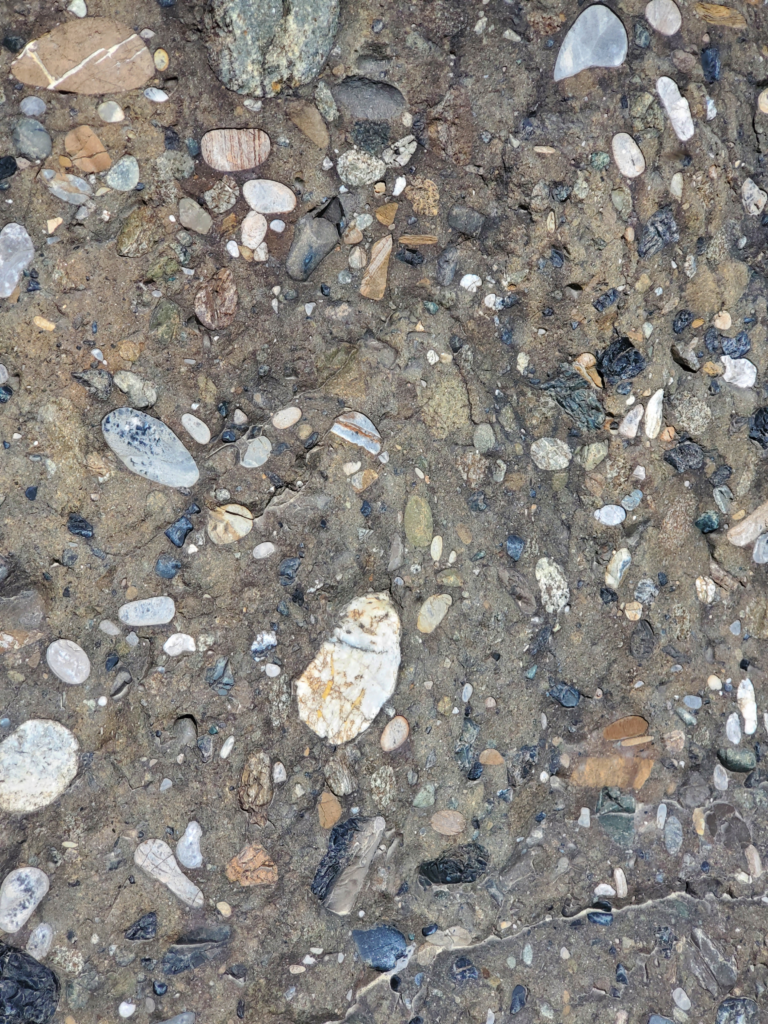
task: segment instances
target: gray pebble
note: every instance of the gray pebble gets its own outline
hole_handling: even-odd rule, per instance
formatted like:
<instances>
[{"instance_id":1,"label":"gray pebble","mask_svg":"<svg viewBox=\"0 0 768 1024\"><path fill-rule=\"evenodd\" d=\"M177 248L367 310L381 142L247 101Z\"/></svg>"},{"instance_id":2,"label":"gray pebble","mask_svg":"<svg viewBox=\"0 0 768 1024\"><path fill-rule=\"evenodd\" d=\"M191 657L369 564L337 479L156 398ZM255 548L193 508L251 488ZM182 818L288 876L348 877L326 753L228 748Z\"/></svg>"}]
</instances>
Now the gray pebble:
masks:
<instances>
[{"instance_id":1,"label":"gray pebble","mask_svg":"<svg viewBox=\"0 0 768 1024\"><path fill-rule=\"evenodd\" d=\"M15 147L18 154L32 160L43 160L52 153L52 140L45 128L36 120L29 118L22 118L15 127L12 138Z\"/></svg>"}]
</instances>

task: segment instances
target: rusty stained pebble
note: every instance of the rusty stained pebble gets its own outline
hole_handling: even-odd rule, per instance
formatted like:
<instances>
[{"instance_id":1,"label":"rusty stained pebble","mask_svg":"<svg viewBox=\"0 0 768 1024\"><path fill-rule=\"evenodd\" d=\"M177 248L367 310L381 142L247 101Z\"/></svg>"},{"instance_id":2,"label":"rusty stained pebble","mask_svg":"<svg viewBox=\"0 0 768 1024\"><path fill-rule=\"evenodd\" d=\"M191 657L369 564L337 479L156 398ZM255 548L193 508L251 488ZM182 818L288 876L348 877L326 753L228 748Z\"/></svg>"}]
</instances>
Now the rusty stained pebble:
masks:
<instances>
[{"instance_id":1,"label":"rusty stained pebble","mask_svg":"<svg viewBox=\"0 0 768 1024\"><path fill-rule=\"evenodd\" d=\"M215 129L204 134L201 141L201 152L204 160L213 169L225 172L245 171L256 167L265 162L269 155L271 146L269 136L261 129L245 128L243 129Z\"/></svg>"},{"instance_id":2,"label":"rusty stained pebble","mask_svg":"<svg viewBox=\"0 0 768 1024\"><path fill-rule=\"evenodd\" d=\"M325 791L321 794L318 804L318 817L320 827L324 829L331 829L338 821L343 813L341 804L335 795L329 791Z\"/></svg>"},{"instance_id":3,"label":"rusty stained pebble","mask_svg":"<svg viewBox=\"0 0 768 1024\"><path fill-rule=\"evenodd\" d=\"M278 870L275 863L260 843L253 843L244 847L227 865L225 873L227 878L233 882L237 882L244 887L267 884L275 884L278 880Z\"/></svg>"},{"instance_id":4,"label":"rusty stained pebble","mask_svg":"<svg viewBox=\"0 0 768 1024\"><path fill-rule=\"evenodd\" d=\"M215 545L225 545L236 542L249 534L253 526L253 515L247 507L237 504L229 504L212 509L209 515L207 526L207 535Z\"/></svg>"},{"instance_id":5,"label":"rusty stained pebble","mask_svg":"<svg viewBox=\"0 0 768 1024\"><path fill-rule=\"evenodd\" d=\"M233 320L237 309L238 301L238 295L232 272L225 267L216 273L213 278L200 289L195 296L194 308L196 316L204 326L211 330L226 328Z\"/></svg>"}]
</instances>

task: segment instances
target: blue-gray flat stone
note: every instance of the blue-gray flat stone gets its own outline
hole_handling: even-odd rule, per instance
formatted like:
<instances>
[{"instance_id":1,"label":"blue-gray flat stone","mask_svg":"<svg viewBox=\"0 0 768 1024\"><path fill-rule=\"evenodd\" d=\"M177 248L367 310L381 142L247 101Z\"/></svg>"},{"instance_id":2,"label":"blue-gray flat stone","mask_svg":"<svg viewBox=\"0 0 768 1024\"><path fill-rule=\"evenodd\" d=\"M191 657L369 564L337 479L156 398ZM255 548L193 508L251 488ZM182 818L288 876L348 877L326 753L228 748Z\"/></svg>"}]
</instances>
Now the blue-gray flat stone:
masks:
<instances>
[{"instance_id":1,"label":"blue-gray flat stone","mask_svg":"<svg viewBox=\"0 0 768 1024\"><path fill-rule=\"evenodd\" d=\"M35 252L32 241L27 231L22 225L15 223L8 223L0 232L0 298L8 298L13 292L20 280L24 269L32 262Z\"/></svg>"},{"instance_id":2,"label":"blue-gray flat stone","mask_svg":"<svg viewBox=\"0 0 768 1024\"><path fill-rule=\"evenodd\" d=\"M32 160L44 159L52 153L52 140L45 128L36 120L24 117L20 120L14 129L12 138L18 154Z\"/></svg>"},{"instance_id":3,"label":"blue-gray flat stone","mask_svg":"<svg viewBox=\"0 0 768 1024\"><path fill-rule=\"evenodd\" d=\"M135 188L139 181L139 166L136 158L131 155L126 155L116 162L110 169L106 176L106 182L109 187L117 191L127 192Z\"/></svg>"},{"instance_id":4,"label":"blue-gray flat stone","mask_svg":"<svg viewBox=\"0 0 768 1024\"><path fill-rule=\"evenodd\" d=\"M595 4L584 11L577 19L568 32L560 48L554 71L554 80L559 81L572 77L581 71L593 67L619 67L627 56L627 34L621 21L610 9L600 4Z\"/></svg>"},{"instance_id":5,"label":"blue-gray flat stone","mask_svg":"<svg viewBox=\"0 0 768 1024\"><path fill-rule=\"evenodd\" d=\"M176 435L162 422L142 412L126 407L111 411L102 422L102 431L107 444L129 470L154 482L171 487L192 487L199 479L199 472L193 458Z\"/></svg>"}]
</instances>

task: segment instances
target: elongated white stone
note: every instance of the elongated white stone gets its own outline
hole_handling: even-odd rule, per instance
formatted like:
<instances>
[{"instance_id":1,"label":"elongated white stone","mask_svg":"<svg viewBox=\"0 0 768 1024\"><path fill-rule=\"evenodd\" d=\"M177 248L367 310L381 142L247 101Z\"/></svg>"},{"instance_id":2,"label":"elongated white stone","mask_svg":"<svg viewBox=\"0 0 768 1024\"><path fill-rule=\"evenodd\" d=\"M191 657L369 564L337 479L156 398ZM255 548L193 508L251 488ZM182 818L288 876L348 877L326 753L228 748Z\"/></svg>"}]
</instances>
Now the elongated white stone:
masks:
<instances>
[{"instance_id":1,"label":"elongated white stone","mask_svg":"<svg viewBox=\"0 0 768 1024\"><path fill-rule=\"evenodd\" d=\"M211 439L211 432L207 425L200 419L196 416L190 413L185 413L181 418L181 422L186 431L198 444L205 445L209 443Z\"/></svg>"},{"instance_id":2,"label":"elongated white stone","mask_svg":"<svg viewBox=\"0 0 768 1024\"><path fill-rule=\"evenodd\" d=\"M65 639L59 639L50 644L46 652L46 661L51 670L61 681L71 685L79 685L85 682L90 675L91 667L89 659L85 651L73 641Z\"/></svg>"},{"instance_id":3,"label":"elongated white stone","mask_svg":"<svg viewBox=\"0 0 768 1024\"><path fill-rule=\"evenodd\" d=\"M726 723L726 737L732 744L737 745L740 743L742 734L738 713L734 712L728 716Z\"/></svg>"},{"instance_id":4,"label":"elongated white stone","mask_svg":"<svg viewBox=\"0 0 768 1024\"><path fill-rule=\"evenodd\" d=\"M679 141L686 141L693 137L694 131L693 121L691 116L689 103L681 94L677 84L670 78L663 76L657 80L657 91Z\"/></svg>"},{"instance_id":5,"label":"elongated white stone","mask_svg":"<svg viewBox=\"0 0 768 1024\"><path fill-rule=\"evenodd\" d=\"M180 899L189 906L195 908L204 906L204 897L200 889L184 875L178 865L170 847L161 840L156 839L145 841L137 847L134 856L134 863L143 871L163 884Z\"/></svg>"},{"instance_id":6,"label":"elongated white stone","mask_svg":"<svg viewBox=\"0 0 768 1024\"><path fill-rule=\"evenodd\" d=\"M627 56L627 34L621 21L609 8L597 3L581 13L568 32L560 48L554 71L554 80L559 81L569 78L590 67L619 67Z\"/></svg>"},{"instance_id":7,"label":"elongated white stone","mask_svg":"<svg viewBox=\"0 0 768 1024\"><path fill-rule=\"evenodd\" d=\"M5 878L0 888L0 930L12 934L18 932L31 916L48 891L50 882L47 875L41 870L35 867L23 867L11 871Z\"/></svg>"},{"instance_id":8,"label":"elongated white stone","mask_svg":"<svg viewBox=\"0 0 768 1024\"><path fill-rule=\"evenodd\" d=\"M656 438L661 430L663 401L664 393L663 389L659 389L649 399L645 415L645 424L644 428L646 437L652 440Z\"/></svg>"},{"instance_id":9,"label":"elongated white stone","mask_svg":"<svg viewBox=\"0 0 768 1024\"><path fill-rule=\"evenodd\" d=\"M746 678L740 682L737 693L737 702L744 720L744 733L747 735L754 735L757 727L757 711L754 688L750 679Z\"/></svg>"},{"instance_id":10,"label":"elongated white stone","mask_svg":"<svg viewBox=\"0 0 768 1024\"><path fill-rule=\"evenodd\" d=\"M78 743L72 733L62 725L52 720L29 719L0 744L0 810L12 813L30 813L48 805L64 792L76 775Z\"/></svg>"},{"instance_id":11,"label":"elongated white stone","mask_svg":"<svg viewBox=\"0 0 768 1024\"><path fill-rule=\"evenodd\" d=\"M360 446L373 455L378 455L381 450L381 436L375 426L370 419L360 412L351 411L343 414L334 421L330 432L353 444Z\"/></svg>"},{"instance_id":12,"label":"elongated white stone","mask_svg":"<svg viewBox=\"0 0 768 1024\"><path fill-rule=\"evenodd\" d=\"M335 744L348 742L369 726L385 702L394 693L400 661L400 621L396 610L387 592L356 598L347 605L331 639L324 643L317 655L296 683L299 716L318 735Z\"/></svg>"},{"instance_id":13,"label":"elongated white stone","mask_svg":"<svg viewBox=\"0 0 768 1024\"><path fill-rule=\"evenodd\" d=\"M768 563L768 533L763 533L755 542L753 549L752 556L753 561L757 564L764 564Z\"/></svg>"},{"instance_id":14,"label":"elongated white stone","mask_svg":"<svg viewBox=\"0 0 768 1024\"><path fill-rule=\"evenodd\" d=\"M289 187L278 182L265 179L257 179L246 182L243 187L243 196L251 209L261 214L271 215L289 213L296 207L296 197Z\"/></svg>"},{"instance_id":15,"label":"elongated white stone","mask_svg":"<svg viewBox=\"0 0 768 1024\"><path fill-rule=\"evenodd\" d=\"M102 431L107 444L129 470L154 482L173 487L192 487L199 479L199 471L192 457L177 436L161 421L142 412L126 407L112 410L102 421Z\"/></svg>"},{"instance_id":16,"label":"elongated white stone","mask_svg":"<svg viewBox=\"0 0 768 1024\"><path fill-rule=\"evenodd\" d=\"M9 223L4 226L0 233L0 298L8 298L12 293L21 279L23 272L34 258L35 252L33 243L27 231L22 225L15 223Z\"/></svg>"},{"instance_id":17,"label":"elongated white stone","mask_svg":"<svg viewBox=\"0 0 768 1024\"><path fill-rule=\"evenodd\" d=\"M632 136L627 133L617 133L612 140L612 150L615 162L621 174L630 179L640 176L645 170L645 160L642 152Z\"/></svg>"},{"instance_id":18,"label":"elongated white stone","mask_svg":"<svg viewBox=\"0 0 768 1024\"><path fill-rule=\"evenodd\" d=\"M610 560L606 568L605 577L605 582L606 586L614 590L618 588L631 563L631 556L628 548L621 548L614 551Z\"/></svg>"},{"instance_id":19,"label":"elongated white stone","mask_svg":"<svg viewBox=\"0 0 768 1024\"><path fill-rule=\"evenodd\" d=\"M618 429L619 436L630 439L636 437L643 417L644 408L641 404L637 404L630 410L621 422Z\"/></svg>"},{"instance_id":20,"label":"elongated white stone","mask_svg":"<svg viewBox=\"0 0 768 1024\"><path fill-rule=\"evenodd\" d=\"M201 867L203 863L203 858L200 848L200 840L202 836L202 829L197 821L190 821L176 846L176 855L180 863L186 868L193 869Z\"/></svg>"},{"instance_id":21,"label":"elongated white stone","mask_svg":"<svg viewBox=\"0 0 768 1024\"><path fill-rule=\"evenodd\" d=\"M182 633L175 633L170 636L163 645L163 649L165 653L172 657L176 657L184 653L192 653L196 651L196 646L194 638L188 634Z\"/></svg>"},{"instance_id":22,"label":"elongated white stone","mask_svg":"<svg viewBox=\"0 0 768 1024\"><path fill-rule=\"evenodd\" d=\"M175 614L175 604L172 598L164 596L128 602L120 607L118 617L123 624L134 627L160 625L166 624L172 620Z\"/></svg>"}]
</instances>

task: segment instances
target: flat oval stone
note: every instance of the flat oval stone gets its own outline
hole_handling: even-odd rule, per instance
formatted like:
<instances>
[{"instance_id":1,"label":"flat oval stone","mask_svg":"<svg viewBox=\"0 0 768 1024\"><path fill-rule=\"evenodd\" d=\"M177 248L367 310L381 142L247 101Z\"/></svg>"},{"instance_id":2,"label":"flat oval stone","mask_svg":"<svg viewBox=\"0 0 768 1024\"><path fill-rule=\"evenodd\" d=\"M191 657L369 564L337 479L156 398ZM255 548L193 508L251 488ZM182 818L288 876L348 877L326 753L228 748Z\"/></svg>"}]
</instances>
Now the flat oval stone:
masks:
<instances>
[{"instance_id":1,"label":"flat oval stone","mask_svg":"<svg viewBox=\"0 0 768 1024\"><path fill-rule=\"evenodd\" d=\"M46 652L46 660L49 667L57 678L70 685L80 685L88 679L91 669L90 661L86 653L79 645L72 641L64 639L59 639L50 644Z\"/></svg>"},{"instance_id":2,"label":"flat oval stone","mask_svg":"<svg viewBox=\"0 0 768 1024\"><path fill-rule=\"evenodd\" d=\"M51 194L65 202L75 205L81 205L85 199L92 194L92 189L89 183L79 176L46 168L40 172L40 176Z\"/></svg>"},{"instance_id":3,"label":"flat oval stone","mask_svg":"<svg viewBox=\"0 0 768 1024\"><path fill-rule=\"evenodd\" d=\"M161 625L166 624L172 620L175 614L175 604L172 598L167 596L160 596L129 602L122 605L118 612L118 618L123 624L134 627Z\"/></svg>"},{"instance_id":4,"label":"flat oval stone","mask_svg":"<svg viewBox=\"0 0 768 1024\"><path fill-rule=\"evenodd\" d=\"M267 220L262 214L254 211L248 214L244 219L241 226L241 240L243 245L251 249L256 249L263 241L267 232Z\"/></svg>"},{"instance_id":5,"label":"flat oval stone","mask_svg":"<svg viewBox=\"0 0 768 1024\"><path fill-rule=\"evenodd\" d=\"M202 137L201 144L202 157L209 166L218 171L245 171L258 166L266 160L270 152L270 140L268 134L258 129L246 128L244 129L216 129L208 132Z\"/></svg>"},{"instance_id":6,"label":"flat oval stone","mask_svg":"<svg viewBox=\"0 0 768 1024\"><path fill-rule=\"evenodd\" d=\"M251 440L241 457L241 464L246 468L257 468L266 463L270 456L272 451L272 445L269 439L262 435Z\"/></svg>"},{"instance_id":7,"label":"flat oval stone","mask_svg":"<svg viewBox=\"0 0 768 1024\"><path fill-rule=\"evenodd\" d=\"M270 542L263 542L255 547L253 551L253 559L262 560L270 557L276 553L276 546Z\"/></svg>"},{"instance_id":8,"label":"flat oval stone","mask_svg":"<svg viewBox=\"0 0 768 1024\"><path fill-rule=\"evenodd\" d=\"M419 495L412 495L406 506L404 518L404 526L407 540L415 548L430 548L433 536L433 518L430 506L427 500Z\"/></svg>"},{"instance_id":9,"label":"flat oval stone","mask_svg":"<svg viewBox=\"0 0 768 1024\"><path fill-rule=\"evenodd\" d=\"M556 471L566 469L571 461L572 453L568 445L564 442L555 438L542 438L531 444L531 456L537 467L543 470Z\"/></svg>"},{"instance_id":10,"label":"flat oval stone","mask_svg":"<svg viewBox=\"0 0 768 1024\"><path fill-rule=\"evenodd\" d=\"M405 717L399 715L393 717L383 730L380 739L380 747L386 752L391 752L402 746L408 738L410 731L409 723Z\"/></svg>"},{"instance_id":11,"label":"flat oval stone","mask_svg":"<svg viewBox=\"0 0 768 1024\"><path fill-rule=\"evenodd\" d=\"M417 629L424 634L430 634L438 627L445 617L454 600L447 594L436 594L428 598L422 605L417 618Z\"/></svg>"},{"instance_id":12,"label":"flat oval stone","mask_svg":"<svg viewBox=\"0 0 768 1024\"><path fill-rule=\"evenodd\" d=\"M18 932L31 916L48 891L50 882L47 875L41 870L35 867L23 867L11 871L5 878L0 888L0 930L12 934Z\"/></svg>"},{"instance_id":13,"label":"flat oval stone","mask_svg":"<svg viewBox=\"0 0 768 1024\"><path fill-rule=\"evenodd\" d=\"M594 518L603 525L614 526L621 524L626 519L626 512L624 508L619 505L606 505L594 512Z\"/></svg>"},{"instance_id":14,"label":"flat oval stone","mask_svg":"<svg viewBox=\"0 0 768 1024\"><path fill-rule=\"evenodd\" d=\"M38 117L45 113L47 107L45 103L40 97L34 96L27 96L20 102L20 110L23 115L27 117Z\"/></svg>"},{"instance_id":15,"label":"flat oval stone","mask_svg":"<svg viewBox=\"0 0 768 1024\"><path fill-rule=\"evenodd\" d=\"M200 445L205 445L209 443L211 439L211 432L207 425L200 419L196 416L190 413L185 413L181 418L182 425L192 438Z\"/></svg>"},{"instance_id":16,"label":"flat oval stone","mask_svg":"<svg viewBox=\"0 0 768 1024\"><path fill-rule=\"evenodd\" d=\"M615 162L621 174L629 179L637 177L645 171L645 160L640 148L629 133L617 133L612 140L612 150Z\"/></svg>"},{"instance_id":17,"label":"flat oval stone","mask_svg":"<svg viewBox=\"0 0 768 1024\"><path fill-rule=\"evenodd\" d=\"M670 120L674 131L680 141L688 141L694 134L694 127L688 100L682 96L676 83L665 75L657 80L656 86L658 94Z\"/></svg>"},{"instance_id":18,"label":"flat oval stone","mask_svg":"<svg viewBox=\"0 0 768 1024\"><path fill-rule=\"evenodd\" d=\"M193 637L188 634L182 633L175 633L170 636L163 645L163 649L165 653L172 657L176 657L184 653L192 653L196 651L196 645Z\"/></svg>"},{"instance_id":19,"label":"flat oval stone","mask_svg":"<svg viewBox=\"0 0 768 1024\"><path fill-rule=\"evenodd\" d=\"M430 820L430 824L434 831L444 836L455 836L463 832L466 826L466 820L462 814L455 810L443 810L435 813Z\"/></svg>"},{"instance_id":20,"label":"flat oval stone","mask_svg":"<svg viewBox=\"0 0 768 1024\"><path fill-rule=\"evenodd\" d=\"M679 9L673 0L650 0L645 9L645 17L651 27L661 34L667 36L673 35L680 29L682 22L682 17Z\"/></svg>"},{"instance_id":21,"label":"flat oval stone","mask_svg":"<svg viewBox=\"0 0 768 1024\"><path fill-rule=\"evenodd\" d=\"M370 419L360 412L351 411L341 415L334 421L330 432L349 442L362 447L371 454L378 455L381 450L381 436L375 426Z\"/></svg>"},{"instance_id":22,"label":"flat oval stone","mask_svg":"<svg viewBox=\"0 0 768 1024\"><path fill-rule=\"evenodd\" d=\"M287 429L293 426L301 419L302 413L301 409L295 406L283 408L272 416L272 425L277 429Z\"/></svg>"},{"instance_id":23,"label":"flat oval stone","mask_svg":"<svg viewBox=\"0 0 768 1024\"><path fill-rule=\"evenodd\" d=\"M101 120L107 123L119 123L125 119L125 115L123 110L117 102L111 100L101 103L97 108L97 113Z\"/></svg>"},{"instance_id":24,"label":"flat oval stone","mask_svg":"<svg viewBox=\"0 0 768 1024\"><path fill-rule=\"evenodd\" d=\"M289 213L296 207L296 197L289 187L278 182L265 179L257 179L246 182L243 187L243 195L250 208L258 213L270 215Z\"/></svg>"},{"instance_id":25,"label":"flat oval stone","mask_svg":"<svg viewBox=\"0 0 768 1024\"><path fill-rule=\"evenodd\" d=\"M151 481L171 487L193 487L199 477L199 471L192 457L175 434L164 423L140 411L125 407L111 411L102 422L102 431L107 444L129 470Z\"/></svg>"},{"instance_id":26,"label":"flat oval stone","mask_svg":"<svg viewBox=\"0 0 768 1024\"><path fill-rule=\"evenodd\" d=\"M50 950L53 939L53 929L51 925L47 923L41 923L34 928L30 935L25 948L27 953L32 956L39 962L45 958Z\"/></svg>"},{"instance_id":27,"label":"flat oval stone","mask_svg":"<svg viewBox=\"0 0 768 1024\"><path fill-rule=\"evenodd\" d=\"M30 813L50 804L67 789L77 772L79 745L72 733L61 724L51 720L29 719L0 744L0 809L10 813Z\"/></svg>"},{"instance_id":28,"label":"flat oval stone","mask_svg":"<svg viewBox=\"0 0 768 1024\"><path fill-rule=\"evenodd\" d=\"M253 524L253 515L247 507L234 503L215 508L210 512L207 527L207 533L212 542L217 545L226 545L237 541L250 534Z\"/></svg>"},{"instance_id":29,"label":"flat oval stone","mask_svg":"<svg viewBox=\"0 0 768 1024\"><path fill-rule=\"evenodd\" d=\"M608 8L600 4L595 4L581 13L568 32L560 48L554 70L554 80L559 81L569 78L590 67L619 67L626 59L628 43L626 31L620 19Z\"/></svg>"},{"instance_id":30,"label":"flat oval stone","mask_svg":"<svg viewBox=\"0 0 768 1024\"><path fill-rule=\"evenodd\" d=\"M149 101L157 103L164 103L169 99L168 95L165 91L155 87L150 87L144 90L144 95Z\"/></svg>"}]
</instances>

